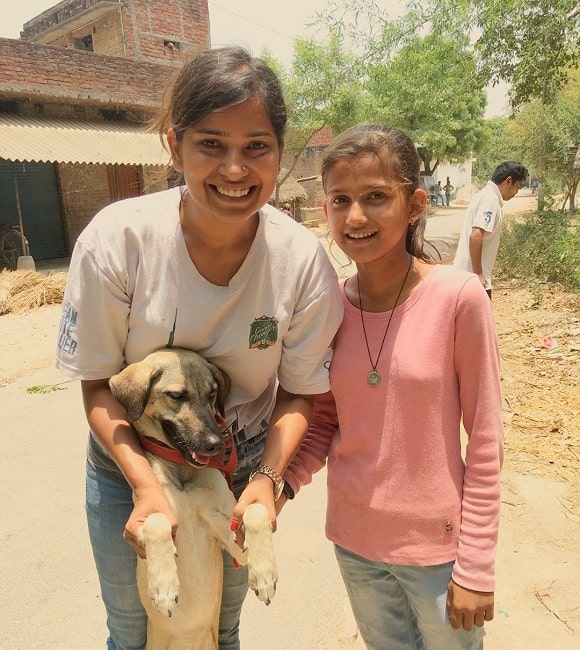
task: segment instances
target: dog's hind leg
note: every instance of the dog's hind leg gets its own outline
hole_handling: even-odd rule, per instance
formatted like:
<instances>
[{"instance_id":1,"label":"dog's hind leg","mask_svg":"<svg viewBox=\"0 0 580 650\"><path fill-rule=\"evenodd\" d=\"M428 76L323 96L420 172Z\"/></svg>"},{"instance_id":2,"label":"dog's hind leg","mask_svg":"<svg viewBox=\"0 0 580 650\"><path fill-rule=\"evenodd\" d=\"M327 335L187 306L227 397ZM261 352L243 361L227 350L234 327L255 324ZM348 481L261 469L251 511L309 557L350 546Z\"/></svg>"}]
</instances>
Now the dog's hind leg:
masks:
<instances>
[{"instance_id":1,"label":"dog's hind leg","mask_svg":"<svg viewBox=\"0 0 580 650\"><path fill-rule=\"evenodd\" d=\"M269 605L274 596L278 577L272 538L272 527L265 507L260 504L251 504L246 508L243 519L245 530L245 540L244 544L248 555L247 560L250 588L254 591L258 598Z\"/></svg>"},{"instance_id":2,"label":"dog's hind leg","mask_svg":"<svg viewBox=\"0 0 580 650\"><path fill-rule=\"evenodd\" d=\"M146 551L147 577L147 592L157 610L165 616L170 617L178 600L179 584L176 561L177 550L173 542L170 523L166 516L160 513L156 513L147 517L141 529L142 540Z\"/></svg>"}]
</instances>

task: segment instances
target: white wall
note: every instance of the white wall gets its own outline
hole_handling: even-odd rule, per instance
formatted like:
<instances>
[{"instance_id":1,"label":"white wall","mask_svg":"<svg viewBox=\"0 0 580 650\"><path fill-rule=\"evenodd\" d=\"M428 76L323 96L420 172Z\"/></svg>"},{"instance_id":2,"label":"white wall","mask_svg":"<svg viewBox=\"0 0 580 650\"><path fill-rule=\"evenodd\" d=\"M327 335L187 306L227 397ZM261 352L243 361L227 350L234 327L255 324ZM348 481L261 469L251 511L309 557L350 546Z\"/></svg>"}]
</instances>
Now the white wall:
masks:
<instances>
[{"instance_id":1,"label":"white wall","mask_svg":"<svg viewBox=\"0 0 580 650\"><path fill-rule=\"evenodd\" d=\"M449 164L439 164L434 175L435 182L440 181L443 187L446 183L448 175L451 183L455 188L453 194L453 198L470 200L472 193L472 158L462 163L453 165Z\"/></svg>"}]
</instances>

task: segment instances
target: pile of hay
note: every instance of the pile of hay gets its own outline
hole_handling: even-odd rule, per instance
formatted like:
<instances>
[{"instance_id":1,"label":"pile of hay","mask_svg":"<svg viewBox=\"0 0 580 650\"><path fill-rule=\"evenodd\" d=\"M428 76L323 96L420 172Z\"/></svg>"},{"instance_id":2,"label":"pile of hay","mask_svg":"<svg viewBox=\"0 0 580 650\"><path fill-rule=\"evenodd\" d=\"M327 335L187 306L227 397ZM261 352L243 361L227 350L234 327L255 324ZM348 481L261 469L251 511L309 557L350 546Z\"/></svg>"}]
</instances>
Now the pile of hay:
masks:
<instances>
[{"instance_id":1,"label":"pile of hay","mask_svg":"<svg viewBox=\"0 0 580 650\"><path fill-rule=\"evenodd\" d=\"M46 275L35 271L27 270L10 271L5 269L0 272L0 315L10 313L21 314L38 308L44 305L62 303L67 276L66 272L51 272Z\"/></svg>"}]
</instances>

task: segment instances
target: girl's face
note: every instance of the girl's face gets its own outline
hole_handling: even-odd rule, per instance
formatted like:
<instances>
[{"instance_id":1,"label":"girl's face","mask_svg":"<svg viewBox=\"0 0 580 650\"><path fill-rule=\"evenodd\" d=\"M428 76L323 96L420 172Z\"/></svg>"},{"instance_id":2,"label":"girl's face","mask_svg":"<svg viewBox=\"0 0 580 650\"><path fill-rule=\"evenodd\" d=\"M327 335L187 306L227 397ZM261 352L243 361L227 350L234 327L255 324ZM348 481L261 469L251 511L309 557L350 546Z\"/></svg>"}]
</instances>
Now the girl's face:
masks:
<instances>
[{"instance_id":1,"label":"girl's face","mask_svg":"<svg viewBox=\"0 0 580 650\"><path fill-rule=\"evenodd\" d=\"M272 194L276 183L282 151L272 125L261 100L256 98L210 114L185 131L179 143L173 129L169 129L167 137L175 170L183 173L189 195L186 200L192 202L194 214L229 220L247 218L264 206Z\"/></svg>"},{"instance_id":2,"label":"girl's face","mask_svg":"<svg viewBox=\"0 0 580 650\"><path fill-rule=\"evenodd\" d=\"M329 169L326 176L326 198L324 210L332 236L341 249L356 263L368 263L406 252L405 240L408 225L422 215L426 200L426 193L419 188L409 197L405 187L393 180L387 178L377 158L369 154L349 160L340 160Z\"/></svg>"}]
</instances>

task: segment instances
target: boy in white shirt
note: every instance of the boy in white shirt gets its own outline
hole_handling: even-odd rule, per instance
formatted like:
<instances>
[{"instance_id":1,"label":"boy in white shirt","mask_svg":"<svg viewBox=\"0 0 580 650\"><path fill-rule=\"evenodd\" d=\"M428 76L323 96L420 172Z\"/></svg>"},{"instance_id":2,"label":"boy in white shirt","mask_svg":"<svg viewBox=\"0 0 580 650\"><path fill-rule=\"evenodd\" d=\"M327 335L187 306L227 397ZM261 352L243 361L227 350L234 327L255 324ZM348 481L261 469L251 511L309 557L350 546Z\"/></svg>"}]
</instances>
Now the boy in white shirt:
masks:
<instances>
[{"instance_id":1,"label":"boy in white shirt","mask_svg":"<svg viewBox=\"0 0 580 650\"><path fill-rule=\"evenodd\" d=\"M509 200L515 196L528 175L527 169L520 162L506 161L497 166L490 180L482 190L475 195L469 207L463 224L453 264L457 268L476 273L491 299L492 290L491 277L499 246L503 216L503 202Z\"/></svg>"}]
</instances>

